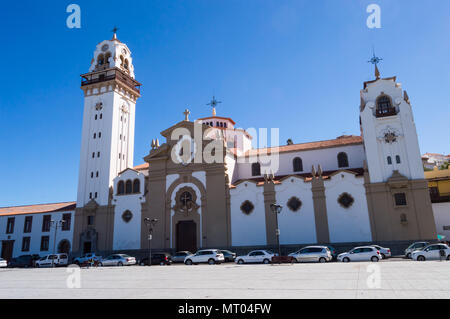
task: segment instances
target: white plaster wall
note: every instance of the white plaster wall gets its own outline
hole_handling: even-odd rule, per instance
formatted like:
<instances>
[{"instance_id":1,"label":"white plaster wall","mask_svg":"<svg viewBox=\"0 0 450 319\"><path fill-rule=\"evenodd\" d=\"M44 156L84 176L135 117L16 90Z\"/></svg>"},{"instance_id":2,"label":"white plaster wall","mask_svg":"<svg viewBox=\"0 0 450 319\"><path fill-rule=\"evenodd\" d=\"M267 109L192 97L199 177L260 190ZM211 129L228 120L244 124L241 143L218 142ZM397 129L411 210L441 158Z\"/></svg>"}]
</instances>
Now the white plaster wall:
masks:
<instances>
[{"instance_id":1,"label":"white plaster wall","mask_svg":"<svg viewBox=\"0 0 450 319\"><path fill-rule=\"evenodd\" d=\"M65 212L32 214L24 215L4 216L0 216L0 242L4 240L14 240L13 254L13 258L23 255L38 254L44 256L53 253L53 249L55 236L55 229L52 225L49 232L42 232L43 215L51 215L51 220L61 221L63 214L71 213L71 226L69 231L62 231L60 227L58 227L56 240L55 253L57 253L59 243L65 239L69 241L72 249L73 230L74 220L74 211L63 211ZM23 233L25 219L28 215L33 217L32 224L32 229L31 233ZM14 234L6 234L7 221L9 217L15 217ZM49 251L40 251L41 241L42 236L49 236ZM26 252L22 252L22 241L23 237L30 237L30 250Z\"/></svg>"},{"instance_id":2,"label":"white plaster wall","mask_svg":"<svg viewBox=\"0 0 450 319\"><path fill-rule=\"evenodd\" d=\"M206 186L206 172L204 171L196 171L192 173L192 176L199 180L203 185L205 188Z\"/></svg>"},{"instance_id":3,"label":"white plaster wall","mask_svg":"<svg viewBox=\"0 0 450 319\"><path fill-rule=\"evenodd\" d=\"M446 236L446 240L450 240L450 230L444 230L443 227L445 226L450 227L450 202L446 202L442 203L433 203L432 206L435 221L436 225L437 234Z\"/></svg>"},{"instance_id":4,"label":"white plaster wall","mask_svg":"<svg viewBox=\"0 0 450 319\"><path fill-rule=\"evenodd\" d=\"M232 246L243 246L266 245L267 241L266 236L266 230L263 186L256 186L256 184L251 182L245 182L236 186L236 188L230 190L231 223L232 237ZM243 213L240 208L241 204L247 200L251 201L255 207L254 211L249 216Z\"/></svg>"},{"instance_id":5,"label":"white plaster wall","mask_svg":"<svg viewBox=\"0 0 450 319\"><path fill-rule=\"evenodd\" d=\"M371 233L369 217L363 177L357 177L353 174L345 172L341 172L324 181L325 187L326 204L329 227L330 239L332 243L346 242L371 241ZM354 198L354 202L352 206L348 208L342 207L337 201L340 195L346 192Z\"/></svg>"},{"instance_id":6,"label":"white plaster wall","mask_svg":"<svg viewBox=\"0 0 450 319\"><path fill-rule=\"evenodd\" d=\"M376 82L368 85L367 89L362 91L362 97L365 103L365 107L361 115L361 120L369 172L371 182L373 183L386 181L392 174L393 170L397 170L403 175L410 179L423 179L424 175L416 128L415 125L411 106L403 100L403 91L400 84L389 80L380 80ZM376 99L382 92L391 97L394 106L398 107L399 113L395 116L376 118L374 114L376 107ZM400 135L396 142L389 144L380 139L382 132L389 127L395 129ZM387 156L391 156L393 161L393 165L387 165ZM397 164L394 159L397 154L401 157L401 163Z\"/></svg>"},{"instance_id":7,"label":"white plaster wall","mask_svg":"<svg viewBox=\"0 0 450 319\"><path fill-rule=\"evenodd\" d=\"M145 186L145 179L144 175L133 170L130 169L125 171L120 175L114 179L114 194L112 203L115 207L114 216L113 250L117 250L140 249L142 215L141 211L143 202L145 202L144 192ZM120 180L125 182L128 180L134 181L136 179L140 179L140 192L137 194L117 195L117 185ZM127 223L123 220L122 215L128 209L133 215L132 219Z\"/></svg>"},{"instance_id":8,"label":"white plaster wall","mask_svg":"<svg viewBox=\"0 0 450 319\"><path fill-rule=\"evenodd\" d=\"M280 244L303 244L314 243L317 241L316 234L314 208L311 187L311 183L307 182L300 178L295 177L291 177L284 180L281 184L275 185L276 197L276 202L284 207L278 217L278 221L280 230ZM300 199L302 206L297 212L294 212L288 208L287 203L294 196Z\"/></svg>"},{"instance_id":9,"label":"white plaster wall","mask_svg":"<svg viewBox=\"0 0 450 319\"><path fill-rule=\"evenodd\" d=\"M354 145L321 149L305 151L280 153L270 158L271 162L266 167L263 163L261 166L261 173L273 171L275 175L284 175L297 174L293 170L293 159L296 157L300 157L303 162L303 172L299 173L310 173L313 165L316 167L320 164L324 171L339 170L337 156L341 152L347 153L349 162L349 168L362 168L365 157L364 148L362 144L358 145ZM248 179L252 177L251 164L258 161L258 157L249 157L244 163L242 158L239 158L237 166L238 174L237 179ZM266 161L265 157L260 159L261 160Z\"/></svg>"}]
</instances>

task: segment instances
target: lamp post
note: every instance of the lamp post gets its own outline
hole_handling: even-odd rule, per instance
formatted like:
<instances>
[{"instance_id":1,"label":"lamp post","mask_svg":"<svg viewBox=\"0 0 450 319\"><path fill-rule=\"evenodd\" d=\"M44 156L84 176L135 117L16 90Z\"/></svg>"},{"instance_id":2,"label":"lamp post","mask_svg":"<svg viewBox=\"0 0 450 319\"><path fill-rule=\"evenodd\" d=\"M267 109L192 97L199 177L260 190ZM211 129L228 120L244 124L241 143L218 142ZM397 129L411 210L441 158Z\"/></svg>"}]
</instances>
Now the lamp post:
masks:
<instances>
[{"instance_id":1,"label":"lamp post","mask_svg":"<svg viewBox=\"0 0 450 319\"><path fill-rule=\"evenodd\" d=\"M151 244L153 229L158 221L158 219L155 219L145 218L144 221L148 228L148 232L149 250L149 266L151 266L152 258L152 249Z\"/></svg>"},{"instance_id":2,"label":"lamp post","mask_svg":"<svg viewBox=\"0 0 450 319\"><path fill-rule=\"evenodd\" d=\"M55 265L54 264L55 252L57 236L57 230L59 225L62 229L63 224L67 221L63 220L55 221L56 220L51 220L50 223L50 225L55 227L55 232L54 239L53 250L52 263L52 267L53 269Z\"/></svg>"},{"instance_id":3,"label":"lamp post","mask_svg":"<svg viewBox=\"0 0 450 319\"><path fill-rule=\"evenodd\" d=\"M271 204L270 207L273 213L275 213L276 219L276 232L277 240L278 252L279 256L281 256L281 252L280 241L279 236L280 238L280 231L278 223L278 214L280 214L282 210L283 206L275 204Z\"/></svg>"}]
</instances>

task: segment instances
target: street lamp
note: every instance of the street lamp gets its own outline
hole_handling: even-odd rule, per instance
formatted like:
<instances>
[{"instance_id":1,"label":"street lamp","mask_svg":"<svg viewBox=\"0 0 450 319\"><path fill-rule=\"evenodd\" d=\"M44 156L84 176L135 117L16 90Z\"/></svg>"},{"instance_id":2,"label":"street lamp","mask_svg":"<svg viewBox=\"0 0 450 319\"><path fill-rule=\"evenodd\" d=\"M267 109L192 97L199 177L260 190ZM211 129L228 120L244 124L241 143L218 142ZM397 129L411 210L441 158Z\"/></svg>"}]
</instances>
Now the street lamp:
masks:
<instances>
[{"instance_id":1,"label":"street lamp","mask_svg":"<svg viewBox=\"0 0 450 319\"><path fill-rule=\"evenodd\" d=\"M149 266L151 266L152 256L152 249L151 244L153 229L158 221L158 219L155 219L145 218L144 221L148 228L149 236L148 234L149 248Z\"/></svg>"},{"instance_id":2,"label":"street lamp","mask_svg":"<svg viewBox=\"0 0 450 319\"><path fill-rule=\"evenodd\" d=\"M278 224L278 214L280 214L282 210L283 206L275 204L271 204L270 207L273 213L275 213L276 219L276 234L277 238L278 252L279 256L281 256L281 252L280 241L279 236L280 238L280 230Z\"/></svg>"},{"instance_id":3,"label":"street lamp","mask_svg":"<svg viewBox=\"0 0 450 319\"><path fill-rule=\"evenodd\" d=\"M50 223L51 228L53 225L55 228L54 242L53 247L52 265L52 268L54 268L55 251L57 238L57 232L58 226L62 228L63 224L67 221L63 220L55 221L56 220L51 220Z\"/></svg>"}]
</instances>

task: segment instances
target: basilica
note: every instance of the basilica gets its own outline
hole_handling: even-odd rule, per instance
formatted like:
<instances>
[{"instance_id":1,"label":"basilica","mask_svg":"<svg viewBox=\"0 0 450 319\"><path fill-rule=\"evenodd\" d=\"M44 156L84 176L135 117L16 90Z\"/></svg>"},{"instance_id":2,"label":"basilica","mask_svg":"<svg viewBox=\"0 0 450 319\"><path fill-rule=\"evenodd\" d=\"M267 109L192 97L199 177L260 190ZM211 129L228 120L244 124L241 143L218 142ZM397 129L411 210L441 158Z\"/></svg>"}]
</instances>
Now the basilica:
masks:
<instances>
[{"instance_id":1,"label":"basilica","mask_svg":"<svg viewBox=\"0 0 450 319\"><path fill-rule=\"evenodd\" d=\"M161 127L161 135L149 142L151 148L140 165L133 164L136 104L140 96L140 84L136 78L130 49L115 36L97 45L88 73L82 75L81 88L84 94L84 109L77 200L73 207L73 224L71 250L74 255L90 252L100 253L142 251L148 249L150 240L153 248L166 251L195 250L202 248L238 249L275 246L278 239L282 247L321 243L333 245L374 242L389 243L435 239L437 235L427 182L425 178L410 99L395 77L381 77L376 66L374 80L363 83L360 93L360 106L353 111L359 112L361 136L345 135L327 140L298 144L289 141L286 145L262 148L253 148L254 131L239 129L235 119L217 115L215 107L219 101L213 98L211 116L191 120L189 109L180 115L180 121L169 128ZM274 211L276 204L282 210Z\"/></svg>"}]
</instances>

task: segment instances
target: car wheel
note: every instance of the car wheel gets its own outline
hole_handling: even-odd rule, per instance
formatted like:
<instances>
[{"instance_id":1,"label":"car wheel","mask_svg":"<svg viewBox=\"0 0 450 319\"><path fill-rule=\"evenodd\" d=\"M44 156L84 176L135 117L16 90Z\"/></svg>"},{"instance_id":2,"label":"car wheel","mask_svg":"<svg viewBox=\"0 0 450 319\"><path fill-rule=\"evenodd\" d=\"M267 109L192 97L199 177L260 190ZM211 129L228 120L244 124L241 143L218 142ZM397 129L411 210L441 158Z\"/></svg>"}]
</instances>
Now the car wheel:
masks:
<instances>
[{"instance_id":1,"label":"car wheel","mask_svg":"<svg viewBox=\"0 0 450 319\"><path fill-rule=\"evenodd\" d=\"M192 260L189 259L185 261L185 264L188 265L192 265L193 264Z\"/></svg>"},{"instance_id":2,"label":"car wheel","mask_svg":"<svg viewBox=\"0 0 450 319\"><path fill-rule=\"evenodd\" d=\"M420 261L425 261L425 257L421 255L417 257L417 260Z\"/></svg>"},{"instance_id":3,"label":"car wheel","mask_svg":"<svg viewBox=\"0 0 450 319\"><path fill-rule=\"evenodd\" d=\"M211 259L208 260L208 264L211 265L215 264L215 260L211 258Z\"/></svg>"},{"instance_id":4,"label":"car wheel","mask_svg":"<svg viewBox=\"0 0 450 319\"><path fill-rule=\"evenodd\" d=\"M411 259L411 253L407 253L406 257L407 259Z\"/></svg>"},{"instance_id":5,"label":"car wheel","mask_svg":"<svg viewBox=\"0 0 450 319\"><path fill-rule=\"evenodd\" d=\"M374 255L371 259L372 262L378 262L379 260L379 258L375 256Z\"/></svg>"},{"instance_id":6,"label":"car wheel","mask_svg":"<svg viewBox=\"0 0 450 319\"><path fill-rule=\"evenodd\" d=\"M350 259L348 257L344 257L346 258L343 258L343 262L347 262L346 263L350 262Z\"/></svg>"},{"instance_id":7,"label":"car wheel","mask_svg":"<svg viewBox=\"0 0 450 319\"><path fill-rule=\"evenodd\" d=\"M382 259L386 259L386 257L382 252L381 255Z\"/></svg>"},{"instance_id":8,"label":"car wheel","mask_svg":"<svg viewBox=\"0 0 450 319\"><path fill-rule=\"evenodd\" d=\"M36 264L35 267L38 268L41 266L38 264Z\"/></svg>"},{"instance_id":9,"label":"car wheel","mask_svg":"<svg viewBox=\"0 0 450 319\"><path fill-rule=\"evenodd\" d=\"M120 267L124 265L123 264L122 262L118 262L118 264L116 264Z\"/></svg>"},{"instance_id":10,"label":"car wheel","mask_svg":"<svg viewBox=\"0 0 450 319\"><path fill-rule=\"evenodd\" d=\"M447 256L447 260L450 260L450 254Z\"/></svg>"},{"instance_id":11,"label":"car wheel","mask_svg":"<svg viewBox=\"0 0 450 319\"><path fill-rule=\"evenodd\" d=\"M270 260L268 259L264 259L263 262L265 264L269 264L270 262Z\"/></svg>"},{"instance_id":12,"label":"car wheel","mask_svg":"<svg viewBox=\"0 0 450 319\"><path fill-rule=\"evenodd\" d=\"M240 265L244 264L244 260L240 259L238 260L238 264L242 264ZM449 256L450 256L450 255L449 254Z\"/></svg>"},{"instance_id":13,"label":"car wheel","mask_svg":"<svg viewBox=\"0 0 450 319\"><path fill-rule=\"evenodd\" d=\"M327 260L323 257L322 256L319 260L320 263L325 263L326 261Z\"/></svg>"}]
</instances>

